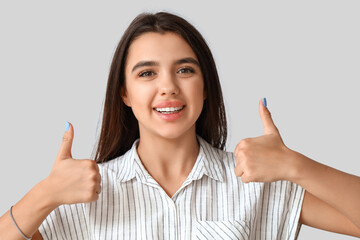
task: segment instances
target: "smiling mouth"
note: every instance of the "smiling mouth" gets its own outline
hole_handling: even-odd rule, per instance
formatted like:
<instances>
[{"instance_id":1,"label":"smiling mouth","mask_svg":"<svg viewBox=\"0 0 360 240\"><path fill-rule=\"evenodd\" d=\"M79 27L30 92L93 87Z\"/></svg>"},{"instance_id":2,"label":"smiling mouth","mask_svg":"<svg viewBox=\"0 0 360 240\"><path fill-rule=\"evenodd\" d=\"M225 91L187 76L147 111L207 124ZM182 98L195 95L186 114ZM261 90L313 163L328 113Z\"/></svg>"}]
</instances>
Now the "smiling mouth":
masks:
<instances>
[{"instance_id":1,"label":"smiling mouth","mask_svg":"<svg viewBox=\"0 0 360 240\"><path fill-rule=\"evenodd\" d=\"M185 105L181 107L177 107L163 108L152 108L156 111L162 114L172 114L177 113L181 111L185 108Z\"/></svg>"}]
</instances>

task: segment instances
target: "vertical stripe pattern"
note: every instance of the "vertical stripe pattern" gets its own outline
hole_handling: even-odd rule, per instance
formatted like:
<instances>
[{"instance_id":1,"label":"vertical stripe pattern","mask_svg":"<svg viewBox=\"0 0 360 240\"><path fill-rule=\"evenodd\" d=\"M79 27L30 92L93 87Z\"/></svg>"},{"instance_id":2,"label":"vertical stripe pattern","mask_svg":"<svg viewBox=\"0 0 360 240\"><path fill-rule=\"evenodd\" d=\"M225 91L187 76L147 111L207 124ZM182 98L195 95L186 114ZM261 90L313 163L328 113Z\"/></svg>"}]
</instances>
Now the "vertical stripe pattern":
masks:
<instances>
[{"instance_id":1,"label":"vertical stripe pattern","mask_svg":"<svg viewBox=\"0 0 360 240\"><path fill-rule=\"evenodd\" d=\"M200 150L194 166L188 177L171 199L145 169L140 160L136 150L139 139L135 141L131 149L122 156L105 163L99 164L100 173L102 177L102 191L97 201L83 204L62 205L49 214L42 224L39 229L44 239L89 239L93 240L102 239L172 239L176 240L191 239L258 239L296 239L300 226L298 222L305 190L295 183L284 181L280 181L269 183L243 183L239 177L235 176L234 171L236 161L233 153L224 151L213 147L197 134Z\"/></svg>"}]
</instances>

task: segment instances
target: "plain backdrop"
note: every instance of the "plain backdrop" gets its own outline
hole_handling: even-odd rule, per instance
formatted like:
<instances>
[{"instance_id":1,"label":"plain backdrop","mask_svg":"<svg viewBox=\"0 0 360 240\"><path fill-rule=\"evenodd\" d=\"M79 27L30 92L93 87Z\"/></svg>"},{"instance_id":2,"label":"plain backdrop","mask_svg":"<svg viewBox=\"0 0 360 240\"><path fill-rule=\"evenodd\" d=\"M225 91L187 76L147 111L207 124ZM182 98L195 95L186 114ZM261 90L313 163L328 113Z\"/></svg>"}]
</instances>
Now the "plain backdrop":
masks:
<instances>
[{"instance_id":1,"label":"plain backdrop","mask_svg":"<svg viewBox=\"0 0 360 240\"><path fill-rule=\"evenodd\" d=\"M263 127L258 111L258 102L263 97L267 97L269 109L286 145L290 148L322 163L352 174L360 175L360 158L358 154L360 129L359 93L360 65L360 3L356 1L219 1L215 3L208 1L102 1L56 1L0 1L0 93L1 125L0 144L1 156L0 179L0 216L4 213L35 185L49 174L60 146L66 120L74 125L75 133L72 152L74 158L90 158L100 129L103 103L110 64L116 47L125 29L136 15L144 11L155 12L165 10L182 16L195 26L203 35L211 48L217 65L224 96L228 123L228 134L227 151L232 151L241 139L263 135ZM298 239L355 239L303 226Z\"/></svg>"}]
</instances>

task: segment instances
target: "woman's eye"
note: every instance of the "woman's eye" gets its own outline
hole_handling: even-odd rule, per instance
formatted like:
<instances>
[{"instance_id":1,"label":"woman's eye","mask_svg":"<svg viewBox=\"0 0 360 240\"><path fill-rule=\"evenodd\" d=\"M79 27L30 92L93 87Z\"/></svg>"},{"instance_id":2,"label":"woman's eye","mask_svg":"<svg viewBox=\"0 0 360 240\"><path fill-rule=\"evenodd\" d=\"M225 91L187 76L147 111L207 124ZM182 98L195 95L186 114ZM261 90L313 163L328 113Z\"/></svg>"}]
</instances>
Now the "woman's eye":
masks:
<instances>
[{"instance_id":1,"label":"woman's eye","mask_svg":"<svg viewBox=\"0 0 360 240\"><path fill-rule=\"evenodd\" d=\"M157 73L154 73L154 72L150 70L147 70L142 72L137 76L142 77L150 77L155 75ZM193 73L195 72L192 68L186 67L180 69L179 68L178 73L183 74Z\"/></svg>"},{"instance_id":2,"label":"woman's eye","mask_svg":"<svg viewBox=\"0 0 360 240\"><path fill-rule=\"evenodd\" d=\"M191 68L185 67L187 68L182 68L177 72L182 73L194 73L194 70Z\"/></svg>"},{"instance_id":3,"label":"woman's eye","mask_svg":"<svg viewBox=\"0 0 360 240\"><path fill-rule=\"evenodd\" d=\"M151 71L147 70L148 71L144 71L139 74L139 77L149 77L154 75L155 73Z\"/></svg>"}]
</instances>

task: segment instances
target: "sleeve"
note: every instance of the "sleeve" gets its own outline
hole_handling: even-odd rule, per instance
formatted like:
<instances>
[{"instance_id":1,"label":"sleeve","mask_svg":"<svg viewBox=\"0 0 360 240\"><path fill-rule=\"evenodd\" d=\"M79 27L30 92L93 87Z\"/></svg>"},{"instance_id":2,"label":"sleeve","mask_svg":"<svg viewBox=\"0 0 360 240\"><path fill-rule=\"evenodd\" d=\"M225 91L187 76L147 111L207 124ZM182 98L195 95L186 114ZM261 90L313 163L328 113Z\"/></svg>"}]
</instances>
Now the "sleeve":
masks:
<instances>
[{"instance_id":1,"label":"sleeve","mask_svg":"<svg viewBox=\"0 0 360 240\"><path fill-rule=\"evenodd\" d=\"M71 205L62 205L57 208L51 212L39 227L39 231L42 236L44 240L51 240L56 239L60 240L64 239L88 239L88 233L87 229L85 209L83 204L73 204Z\"/></svg>"},{"instance_id":2,"label":"sleeve","mask_svg":"<svg viewBox=\"0 0 360 240\"><path fill-rule=\"evenodd\" d=\"M282 216L280 215L284 220L282 224L283 224L283 228L281 230L282 238L287 239L297 239L301 224L299 221L300 217L305 190L300 186L294 183L290 182L286 182L289 187L285 189L283 194L285 197L284 208L283 206Z\"/></svg>"},{"instance_id":3,"label":"sleeve","mask_svg":"<svg viewBox=\"0 0 360 240\"><path fill-rule=\"evenodd\" d=\"M251 232L252 239L296 239L300 229L301 225L299 221L302 206L305 190L300 186L294 183L287 181L276 181L278 182L264 183L251 183L253 184L251 193L255 203L252 207L252 216L251 223L252 227Z\"/></svg>"}]
</instances>

